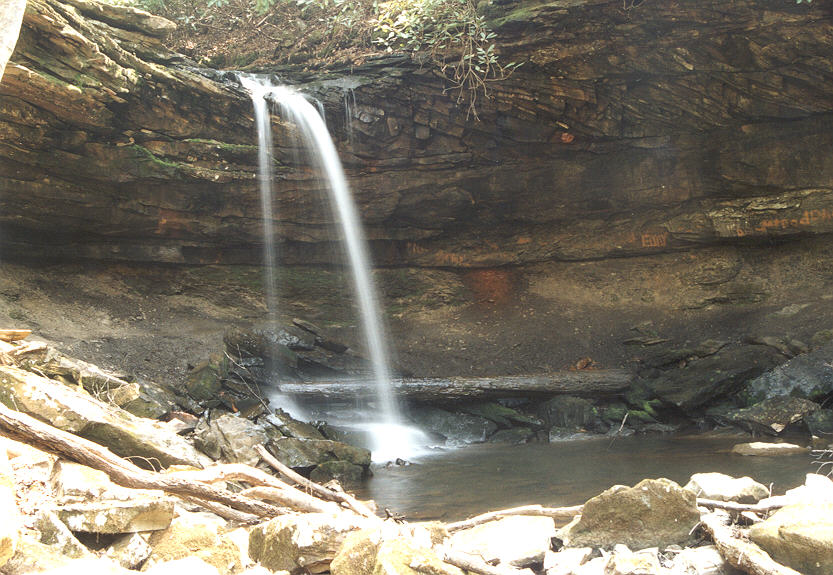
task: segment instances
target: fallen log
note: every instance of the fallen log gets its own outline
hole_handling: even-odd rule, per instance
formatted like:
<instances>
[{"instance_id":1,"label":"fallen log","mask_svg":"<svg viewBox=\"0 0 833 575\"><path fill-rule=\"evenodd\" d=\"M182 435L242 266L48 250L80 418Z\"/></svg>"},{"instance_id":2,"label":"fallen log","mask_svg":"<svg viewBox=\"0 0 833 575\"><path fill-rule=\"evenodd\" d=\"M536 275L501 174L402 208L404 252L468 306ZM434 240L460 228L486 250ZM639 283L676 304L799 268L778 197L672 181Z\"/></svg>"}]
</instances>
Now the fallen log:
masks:
<instances>
[{"instance_id":1,"label":"fallen log","mask_svg":"<svg viewBox=\"0 0 833 575\"><path fill-rule=\"evenodd\" d=\"M396 379L391 382L394 392L400 397L421 401L446 400L480 397L501 397L517 395L529 395L564 394L584 396L615 395L627 389L634 378L631 371L623 369L563 371L532 375L487 377L465 377L418 379ZM286 394L303 396L308 395L333 398L372 396L376 385L369 380L345 380L341 381L305 383L285 383L280 385L280 391Z\"/></svg>"},{"instance_id":2,"label":"fallen log","mask_svg":"<svg viewBox=\"0 0 833 575\"><path fill-rule=\"evenodd\" d=\"M453 565L467 572L479 575L532 575L532 571L528 569L520 569L504 566L493 566L485 562L482 558L469 554L446 549L443 555L443 561L451 565Z\"/></svg>"},{"instance_id":3,"label":"fallen log","mask_svg":"<svg viewBox=\"0 0 833 575\"><path fill-rule=\"evenodd\" d=\"M567 507L550 508L539 505L530 505L485 513L465 520L445 525L449 533L471 528L491 521L495 521L510 516L541 516L550 517L554 519L569 520L582 513L583 505Z\"/></svg>"},{"instance_id":4,"label":"fallen log","mask_svg":"<svg viewBox=\"0 0 833 575\"><path fill-rule=\"evenodd\" d=\"M766 513L780 509L789 503L789 500L781 499L780 501L763 503L747 504L738 503L733 501L720 501L701 498L697 498L697 506L704 507L711 509L720 509L728 511L741 512Z\"/></svg>"},{"instance_id":5,"label":"fallen log","mask_svg":"<svg viewBox=\"0 0 833 575\"><path fill-rule=\"evenodd\" d=\"M104 472L116 483L125 487L139 489L155 489L196 500L213 501L242 512L264 518L274 517L286 513L285 509L219 489L207 484L188 480L181 477L143 470L130 462L115 455L107 449L95 443L60 430L27 415L10 409L0 403L0 434L44 451Z\"/></svg>"},{"instance_id":6,"label":"fallen log","mask_svg":"<svg viewBox=\"0 0 833 575\"><path fill-rule=\"evenodd\" d=\"M775 561L764 551L754 543L735 537L733 531L726 523L728 515L720 513L701 514L701 524L714 542L721 556L732 566L751 575L801 575L800 573Z\"/></svg>"}]
</instances>

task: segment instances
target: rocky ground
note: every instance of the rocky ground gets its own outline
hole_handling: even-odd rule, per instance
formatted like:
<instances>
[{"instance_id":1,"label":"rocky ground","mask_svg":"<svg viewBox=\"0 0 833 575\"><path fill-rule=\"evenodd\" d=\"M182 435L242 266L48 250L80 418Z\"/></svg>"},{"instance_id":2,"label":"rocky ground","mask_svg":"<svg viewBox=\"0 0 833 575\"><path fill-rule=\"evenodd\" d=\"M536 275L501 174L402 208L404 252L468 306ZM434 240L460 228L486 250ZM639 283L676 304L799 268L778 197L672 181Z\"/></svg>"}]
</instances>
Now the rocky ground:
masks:
<instances>
[{"instance_id":1,"label":"rocky ground","mask_svg":"<svg viewBox=\"0 0 833 575\"><path fill-rule=\"evenodd\" d=\"M0 528L0 572L9 575L32 573L172 573L184 570L194 574L329 573L336 575L456 575L466 573L493 575L709 575L734 573L823 575L833 569L833 481L823 475L809 474L805 485L778 497L748 477L734 478L714 473L695 474L684 487L666 479L646 479L633 487L615 486L575 508L547 508L536 505L490 513L457 523L409 523L397 517L382 519L372 512L373 503L356 501L328 479L355 480L370 463L369 452L328 438L328 426L313 427L245 398L232 373L243 365L257 366L257 349L268 359L262 332L234 332L226 335L227 349L238 350L238 356L220 356L192 371L184 388L172 389L123 379L37 341L0 342L0 436L0 502L5 520ZM773 450L807 449L782 443L739 444L738 454L773 456ZM320 348L324 338L305 338ZM25 334L1 334L8 340Z\"/></svg>"}]
</instances>

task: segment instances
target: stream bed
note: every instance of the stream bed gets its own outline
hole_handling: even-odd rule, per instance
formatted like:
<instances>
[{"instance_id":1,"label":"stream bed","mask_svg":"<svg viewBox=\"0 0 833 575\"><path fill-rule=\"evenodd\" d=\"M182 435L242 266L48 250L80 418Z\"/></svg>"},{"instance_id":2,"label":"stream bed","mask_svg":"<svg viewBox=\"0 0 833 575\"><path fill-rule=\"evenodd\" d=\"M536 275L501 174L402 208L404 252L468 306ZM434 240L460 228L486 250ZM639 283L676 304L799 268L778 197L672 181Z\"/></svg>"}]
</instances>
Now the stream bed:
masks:
<instances>
[{"instance_id":1,"label":"stream bed","mask_svg":"<svg viewBox=\"0 0 833 575\"><path fill-rule=\"evenodd\" d=\"M804 482L805 474L816 471L810 455L771 457L740 456L729 452L734 444L752 441L748 436L717 437L706 435L664 435L660 436L634 436L615 439L603 438L554 443L504 444L483 444L454 449L437 450L405 466L374 467L374 476L355 492L359 497L375 500L381 509L386 508L411 520L433 520L454 521L488 511L528 504L563 506L580 504L615 484L633 485L645 478L665 477L684 485L694 473L715 471L738 477L747 475L772 488L773 494L779 494Z\"/></svg>"}]
</instances>

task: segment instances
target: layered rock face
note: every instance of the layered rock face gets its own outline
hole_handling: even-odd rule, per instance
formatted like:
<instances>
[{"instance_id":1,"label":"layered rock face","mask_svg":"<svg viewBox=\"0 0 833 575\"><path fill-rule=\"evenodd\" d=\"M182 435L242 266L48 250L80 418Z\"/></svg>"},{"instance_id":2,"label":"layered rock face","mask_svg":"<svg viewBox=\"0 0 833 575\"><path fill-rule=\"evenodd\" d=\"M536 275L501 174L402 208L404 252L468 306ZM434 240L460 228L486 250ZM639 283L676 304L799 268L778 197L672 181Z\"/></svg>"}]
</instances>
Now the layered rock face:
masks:
<instances>
[{"instance_id":1,"label":"layered rock face","mask_svg":"<svg viewBox=\"0 0 833 575\"><path fill-rule=\"evenodd\" d=\"M505 59L525 63L510 79L489 86L490 100L480 97L479 123L468 117L429 67L421 68L397 58L382 59L353 69L297 78L324 103L380 263L425 266L474 267L647 254L720 242L826 233L833 230L833 162L826 152L833 138L830 14L818 5L674 2L623 9L619 2L522 2L499 2L485 7L501 39ZM260 217L253 166L256 162L250 106L246 96L184 70L157 39L169 30L168 22L124 9L106 8L89 0L33 0L27 8L22 33L0 89L0 121L3 127L2 224L5 243L27 248L68 244L85 256L174 262L255 261L259 255ZM331 261L330 215L311 170L295 164L291 128L275 122L279 183L275 225L285 263ZM346 94L356 98L348 123L343 108Z\"/></svg>"}]
</instances>

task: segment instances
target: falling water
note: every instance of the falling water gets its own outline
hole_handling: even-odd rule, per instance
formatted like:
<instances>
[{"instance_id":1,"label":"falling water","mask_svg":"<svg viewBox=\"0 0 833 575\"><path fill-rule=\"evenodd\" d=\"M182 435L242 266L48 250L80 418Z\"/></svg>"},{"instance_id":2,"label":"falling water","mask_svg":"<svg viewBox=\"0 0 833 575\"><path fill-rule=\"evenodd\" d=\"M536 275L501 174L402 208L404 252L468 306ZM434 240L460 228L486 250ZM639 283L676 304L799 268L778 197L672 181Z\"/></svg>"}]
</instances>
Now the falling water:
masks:
<instances>
[{"instance_id":1,"label":"falling water","mask_svg":"<svg viewBox=\"0 0 833 575\"><path fill-rule=\"evenodd\" d=\"M258 175L264 244L263 254L264 266L264 286L266 298L268 325L278 328L278 293L276 267L276 252L273 225L273 194L272 187L274 176L273 147L271 125L271 116L267 99L271 87L254 77L240 75L240 81L250 93L252 98L258 142ZM306 413L289 397L283 394L277 393L272 395L271 399L295 418L306 419Z\"/></svg>"},{"instance_id":2,"label":"falling water","mask_svg":"<svg viewBox=\"0 0 833 575\"><path fill-rule=\"evenodd\" d=\"M312 105L300 93L285 87L266 86L259 80L250 79L243 84L251 91L255 105L260 147L269 146L268 152L260 151L260 162L271 162L271 138L262 137L261 132L271 132L268 116L267 99L271 99L278 103L286 117L291 118L298 128L315 167L326 176L331 197L331 207L340 223L349 260L365 338L372 366L382 422L366 424L372 435L374 460L382 460L413 456L417 451L415 443L421 441L420 432L402 425L402 418L392 390L386 336L380 316L376 290L371 277L366 243L357 210L348 186L338 154L323 119ZM258 111L259 106L267 118L262 124ZM264 169L261 163L261 189L263 190ZM264 204L264 210L271 209L271 205Z\"/></svg>"}]
</instances>

